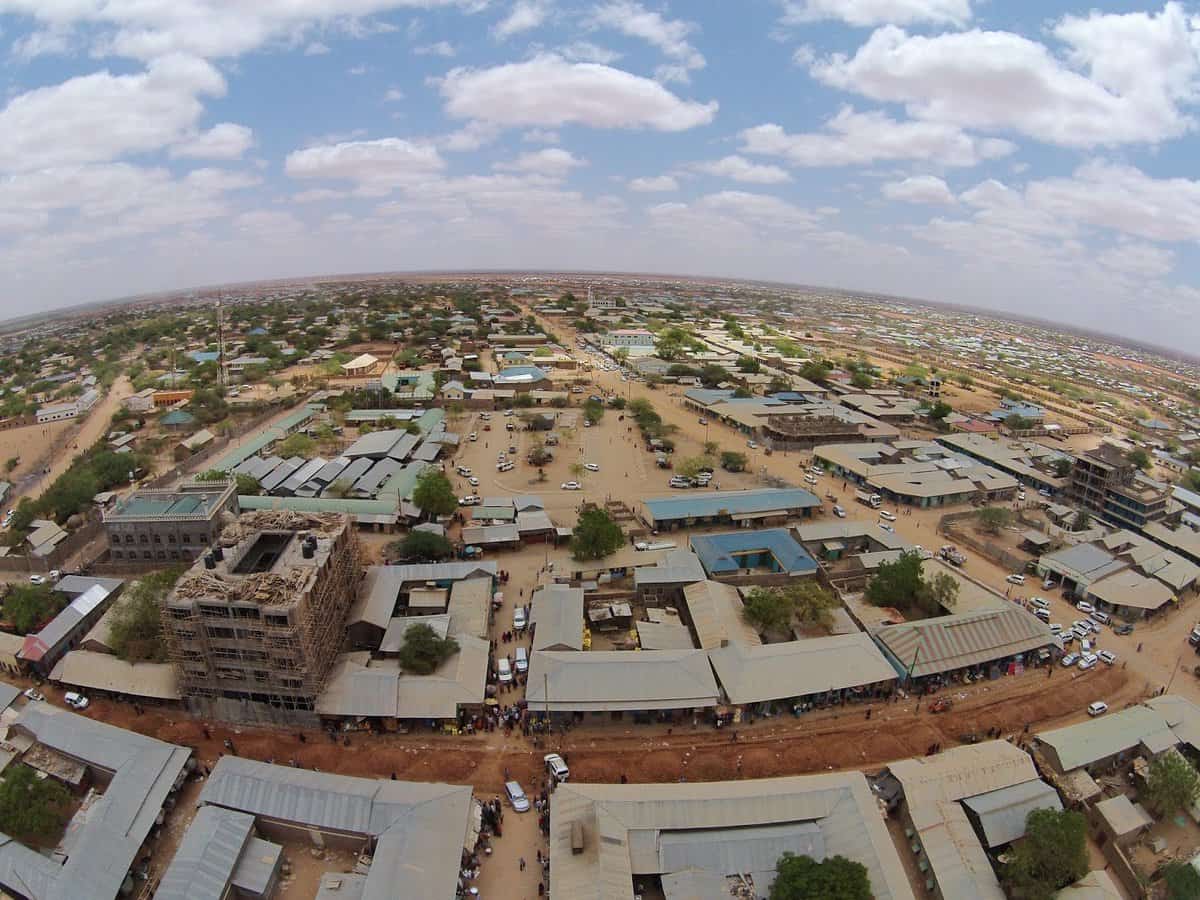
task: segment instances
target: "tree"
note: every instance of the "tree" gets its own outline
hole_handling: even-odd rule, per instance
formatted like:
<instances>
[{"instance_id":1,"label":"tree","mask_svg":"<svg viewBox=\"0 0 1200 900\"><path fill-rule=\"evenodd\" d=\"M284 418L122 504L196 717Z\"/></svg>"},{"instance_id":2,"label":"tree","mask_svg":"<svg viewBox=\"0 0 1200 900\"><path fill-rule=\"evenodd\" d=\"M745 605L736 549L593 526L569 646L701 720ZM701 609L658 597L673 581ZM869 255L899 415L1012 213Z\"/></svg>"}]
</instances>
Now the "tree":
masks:
<instances>
[{"instance_id":1,"label":"tree","mask_svg":"<svg viewBox=\"0 0 1200 900\"><path fill-rule=\"evenodd\" d=\"M409 421L405 427L405 433L412 435L420 435L422 432L420 425L415 421Z\"/></svg>"},{"instance_id":2,"label":"tree","mask_svg":"<svg viewBox=\"0 0 1200 900\"><path fill-rule=\"evenodd\" d=\"M453 555L454 551L452 544L444 536L426 531L412 531L403 540L389 545L388 549L394 558L404 560L418 560L423 561L447 559Z\"/></svg>"},{"instance_id":3,"label":"tree","mask_svg":"<svg viewBox=\"0 0 1200 900\"><path fill-rule=\"evenodd\" d=\"M1029 430L1035 427L1037 423L1032 419L1013 413L1006 417L1004 420L1005 425L1012 431L1022 431Z\"/></svg>"},{"instance_id":4,"label":"tree","mask_svg":"<svg viewBox=\"0 0 1200 900\"><path fill-rule=\"evenodd\" d=\"M719 450L719 446L717 442L713 441L706 441L703 446L703 451L706 456L711 457L716 456Z\"/></svg>"},{"instance_id":5,"label":"tree","mask_svg":"<svg viewBox=\"0 0 1200 900\"><path fill-rule=\"evenodd\" d=\"M874 384L874 380L869 373L861 370L857 370L852 374L850 382L853 387L865 390L872 388Z\"/></svg>"},{"instance_id":6,"label":"tree","mask_svg":"<svg viewBox=\"0 0 1200 900\"><path fill-rule=\"evenodd\" d=\"M297 432L286 437L277 448L277 455L286 458L296 456L309 459L315 450L315 441L307 435Z\"/></svg>"},{"instance_id":7,"label":"tree","mask_svg":"<svg viewBox=\"0 0 1200 900\"><path fill-rule=\"evenodd\" d=\"M930 579L923 579L916 598L916 605L925 613L932 616L939 615L945 610L951 609L956 605L959 588L959 582L948 573L942 572L936 574Z\"/></svg>"},{"instance_id":8,"label":"tree","mask_svg":"<svg viewBox=\"0 0 1200 900\"><path fill-rule=\"evenodd\" d=\"M1008 863L1002 868L1002 875L1010 896L1018 900L1049 900L1058 890L1082 878L1089 871L1089 860L1086 845L1086 819L1078 811L1044 808L1031 811L1026 818L1026 837L1010 850Z\"/></svg>"},{"instance_id":9,"label":"tree","mask_svg":"<svg viewBox=\"0 0 1200 900\"><path fill-rule=\"evenodd\" d=\"M3 618L10 623L18 634L25 634L32 631L59 611L64 605L52 591L50 585L17 585L11 586L3 604Z\"/></svg>"},{"instance_id":10,"label":"tree","mask_svg":"<svg viewBox=\"0 0 1200 900\"><path fill-rule=\"evenodd\" d=\"M594 423L598 423L604 414L604 404L595 400L590 399L585 403L583 408L585 419L592 421Z\"/></svg>"},{"instance_id":11,"label":"tree","mask_svg":"<svg viewBox=\"0 0 1200 900\"><path fill-rule=\"evenodd\" d=\"M11 473L20 463L20 456L14 456L5 461L5 472Z\"/></svg>"},{"instance_id":12,"label":"tree","mask_svg":"<svg viewBox=\"0 0 1200 900\"><path fill-rule=\"evenodd\" d=\"M1092 518L1089 512L1085 510L1079 510L1076 514L1072 530L1075 531L1083 531L1088 529L1092 522Z\"/></svg>"},{"instance_id":13,"label":"tree","mask_svg":"<svg viewBox=\"0 0 1200 900\"><path fill-rule=\"evenodd\" d=\"M941 424L945 419L953 410L949 403L939 400L931 406L927 416L933 421Z\"/></svg>"},{"instance_id":14,"label":"tree","mask_svg":"<svg viewBox=\"0 0 1200 900\"><path fill-rule=\"evenodd\" d=\"M942 609L954 606L957 600L958 583L951 575L940 573L927 581L923 576L921 556L915 551L906 551L894 562L880 564L865 593L866 599L876 606L887 606L916 611L929 615L939 614Z\"/></svg>"},{"instance_id":15,"label":"tree","mask_svg":"<svg viewBox=\"0 0 1200 900\"><path fill-rule=\"evenodd\" d=\"M732 472L740 472L745 470L747 463L747 459L746 455L740 452L732 451L723 451L720 456L720 464L723 469Z\"/></svg>"},{"instance_id":16,"label":"tree","mask_svg":"<svg viewBox=\"0 0 1200 900\"><path fill-rule=\"evenodd\" d=\"M1176 752L1168 752L1160 755L1151 762L1146 782L1146 801L1163 818L1169 817L1180 810L1189 808L1200 795L1200 776L1195 769L1183 756Z\"/></svg>"},{"instance_id":17,"label":"tree","mask_svg":"<svg viewBox=\"0 0 1200 900\"><path fill-rule=\"evenodd\" d=\"M1136 447L1127 452L1127 460L1136 467L1144 471L1150 469L1151 465L1151 458L1145 449L1140 447Z\"/></svg>"},{"instance_id":18,"label":"tree","mask_svg":"<svg viewBox=\"0 0 1200 900\"><path fill-rule=\"evenodd\" d=\"M758 374L761 370L761 363L753 357L744 356L737 358L736 363L737 368L742 372L748 374Z\"/></svg>"},{"instance_id":19,"label":"tree","mask_svg":"<svg viewBox=\"0 0 1200 900\"><path fill-rule=\"evenodd\" d=\"M1073 467L1073 461L1067 457L1058 457L1051 464L1056 476L1060 478L1065 478L1069 476Z\"/></svg>"},{"instance_id":20,"label":"tree","mask_svg":"<svg viewBox=\"0 0 1200 900\"><path fill-rule=\"evenodd\" d=\"M966 374L957 374L954 378L962 388L967 389L973 387L975 383L973 378Z\"/></svg>"},{"instance_id":21,"label":"tree","mask_svg":"<svg viewBox=\"0 0 1200 900\"><path fill-rule=\"evenodd\" d=\"M131 663L146 661L159 663L167 661L167 648L161 634L160 604L178 579L183 570L176 568L143 577L131 587L125 597L121 598L112 614L109 634L114 656Z\"/></svg>"},{"instance_id":22,"label":"tree","mask_svg":"<svg viewBox=\"0 0 1200 900\"><path fill-rule=\"evenodd\" d=\"M728 379L728 374L723 367L713 364L708 364L701 369L698 377L703 385L708 388L714 388Z\"/></svg>"},{"instance_id":23,"label":"tree","mask_svg":"<svg viewBox=\"0 0 1200 900\"><path fill-rule=\"evenodd\" d=\"M798 580L778 588L756 588L751 594L758 591L781 594L791 606L792 614L801 625L827 627L832 621L831 612L839 606L837 599L814 580ZM763 603L769 614L774 614L772 605Z\"/></svg>"},{"instance_id":24,"label":"tree","mask_svg":"<svg viewBox=\"0 0 1200 900\"><path fill-rule=\"evenodd\" d=\"M676 471L679 476L687 478L696 478L704 469L711 469L711 462L706 456L696 456L683 459L675 466Z\"/></svg>"},{"instance_id":25,"label":"tree","mask_svg":"<svg viewBox=\"0 0 1200 900\"><path fill-rule=\"evenodd\" d=\"M734 390L732 397L736 399L746 399L753 396L750 390L744 386L740 385Z\"/></svg>"},{"instance_id":26,"label":"tree","mask_svg":"<svg viewBox=\"0 0 1200 900\"><path fill-rule=\"evenodd\" d=\"M262 490L260 482L254 477L244 473L238 473L235 475L236 487L236 491L239 496L255 496L261 494Z\"/></svg>"},{"instance_id":27,"label":"tree","mask_svg":"<svg viewBox=\"0 0 1200 900\"><path fill-rule=\"evenodd\" d=\"M431 517L448 516L455 512L458 506L458 499L448 478L441 472L435 469L427 469L418 476L413 495L413 502L422 512Z\"/></svg>"},{"instance_id":28,"label":"tree","mask_svg":"<svg viewBox=\"0 0 1200 900\"><path fill-rule=\"evenodd\" d=\"M553 452L544 446L536 446L529 451L528 458L530 464L537 466L543 466L553 460Z\"/></svg>"},{"instance_id":29,"label":"tree","mask_svg":"<svg viewBox=\"0 0 1200 900\"><path fill-rule=\"evenodd\" d=\"M1174 860L1167 863L1159 870L1167 889L1168 900L1200 900L1200 875L1192 865L1181 860Z\"/></svg>"},{"instance_id":30,"label":"tree","mask_svg":"<svg viewBox=\"0 0 1200 900\"><path fill-rule=\"evenodd\" d=\"M447 659L459 650L459 643L452 637L440 638L428 624L417 623L409 626L405 632L403 644L398 654L401 667L408 672L419 675L427 675L433 673Z\"/></svg>"},{"instance_id":31,"label":"tree","mask_svg":"<svg viewBox=\"0 0 1200 900\"><path fill-rule=\"evenodd\" d=\"M51 778L39 778L33 769L23 764L15 764L8 768L0 785L0 829L24 843L37 844L51 844L60 834L65 824L71 804L71 795L63 785Z\"/></svg>"},{"instance_id":32,"label":"tree","mask_svg":"<svg viewBox=\"0 0 1200 900\"><path fill-rule=\"evenodd\" d=\"M624 544L625 538L620 527L606 510L591 506L582 513L574 529L570 543L571 554L574 559L581 561L601 559L611 554Z\"/></svg>"},{"instance_id":33,"label":"tree","mask_svg":"<svg viewBox=\"0 0 1200 900\"><path fill-rule=\"evenodd\" d=\"M608 399L608 406L614 409L621 410L625 409L627 402L626 398L614 395Z\"/></svg>"},{"instance_id":34,"label":"tree","mask_svg":"<svg viewBox=\"0 0 1200 900\"><path fill-rule=\"evenodd\" d=\"M576 462L569 467L570 474L577 479L583 476L583 475L586 470L583 464Z\"/></svg>"},{"instance_id":35,"label":"tree","mask_svg":"<svg viewBox=\"0 0 1200 900\"><path fill-rule=\"evenodd\" d=\"M810 857L787 852L777 861L776 876L770 887L769 900L872 900L873 895L866 867L862 864L837 855L818 862Z\"/></svg>"},{"instance_id":36,"label":"tree","mask_svg":"<svg viewBox=\"0 0 1200 900\"><path fill-rule=\"evenodd\" d=\"M981 509L975 514L981 528L988 533L997 534L1004 528L1008 527L1012 520L1012 514L1010 510L1002 507L989 506Z\"/></svg>"},{"instance_id":37,"label":"tree","mask_svg":"<svg viewBox=\"0 0 1200 900\"><path fill-rule=\"evenodd\" d=\"M788 629L796 612L795 598L791 593L767 588L754 588L744 597L742 618L761 633L780 633Z\"/></svg>"}]
</instances>

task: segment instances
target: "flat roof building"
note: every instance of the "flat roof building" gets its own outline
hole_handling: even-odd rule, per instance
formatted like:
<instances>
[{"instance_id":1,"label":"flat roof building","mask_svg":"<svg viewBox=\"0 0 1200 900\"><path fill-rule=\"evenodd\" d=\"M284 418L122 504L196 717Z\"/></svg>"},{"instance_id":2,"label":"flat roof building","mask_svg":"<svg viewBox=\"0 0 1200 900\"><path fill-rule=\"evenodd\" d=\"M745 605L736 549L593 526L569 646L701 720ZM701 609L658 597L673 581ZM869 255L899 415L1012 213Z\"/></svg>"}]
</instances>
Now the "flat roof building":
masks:
<instances>
[{"instance_id":1,"label":"flat roof building","mask_svg":"<svg viewBox=\"0 0 1200 900\"><path fill-rule=\"evenodd\" d=\"M804 576L816 573L817 564L786 528L744 530L720 534L695 535L691 537L690 544L710 578L718 579L724 576L748 575L756 571L772 575Z\"/></svg>"},{"instance_id":2,"label":"flat roof building","mask_svg":"<svg viewBox=\"0 0 1200 900\"><path fill-rule=\"evenodd\" d=\"M591 651L582 653L570 651L540 651L532 654L526 692L529 711L535 713L604 713L702 709L717 706L719 690L705 652L701 650L677 651Z\"/></svg>"},{"instance_id":3,"label":"flat roof building","mask_svg":"<svg viewBox=\"0 0 1200 900\"><path fill-rule=\"evenodd\" d=\"M812 509L820 507L822 501L808 490L767 488L741 491L717 491L651 498L643 500L644 519L650 527L661 531L712 524L767 525L810 515Z\"/></svg>"},{"instance_id":4,"label":"flat roof building","mask_svg":"<svg viewBox=\"0 0 1200 900\"><path fill-rule=\"evenodd\" d=\"M138 490L103 511L103 521L112 560L124 564L163 567L171 562L194 561L215 542L222 529L237 515L238 507L235 482L231 480L214 482L186 482L172 490Z\"/></svg>"}]
</instances>

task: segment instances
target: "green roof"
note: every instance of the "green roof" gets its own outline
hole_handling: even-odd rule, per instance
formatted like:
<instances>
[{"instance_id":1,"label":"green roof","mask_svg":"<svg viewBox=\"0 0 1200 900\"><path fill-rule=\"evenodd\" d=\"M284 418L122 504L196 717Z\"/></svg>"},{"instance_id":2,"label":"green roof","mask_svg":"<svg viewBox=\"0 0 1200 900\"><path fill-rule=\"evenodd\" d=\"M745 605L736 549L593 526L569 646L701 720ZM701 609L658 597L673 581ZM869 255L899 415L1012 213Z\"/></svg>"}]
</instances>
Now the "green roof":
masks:
<instances>
[{"instance_id":1,"label":"green roof","mask_svg":"<svg viewBox=\"0 0 1200 900\"><path fill-rule=\"evenodd\" d=\"M195 419L194 415L182 409L177 409L169 412L162 416L160 420L160 424L165 425L182 425L194 423Z\"/></svg>"},{"instance_id":2,"label":"green roof","mask_svg":"<svg viewBox=\"0 0 1200 900\"><path fill-rule=\"evenodd\" d=\"M411 499L419 476L429 465L428 463L414 462L397 472L381 485L377 492L378 497L394 497L398 499Z\"/></svg>"},{"instance_id":3,"label":"green roof","mask_svg":"<svg viewBox=\"0 0 1200 900\"><path fill-rule=\"evenodd\" d=\"M239 441L214 463L211 468L215 470L227 472L275 441L285 438L290 430L308 421L324 407L316 404L308 404L297 409L250 439Z\"/></svg>"},{"instance_id":4,"label":"green roof","mask_svg":"<svg viewBox=\"0 0 1200 900\"><path fill-rule=\"evenodd\" d=\"M355 499L283 497L259 496L239 496L239 505L242 510L291 510L301 512L330 512L357 515L393 515L399 510L395 498L375 500Z\"/></svg>"}]
</instances>

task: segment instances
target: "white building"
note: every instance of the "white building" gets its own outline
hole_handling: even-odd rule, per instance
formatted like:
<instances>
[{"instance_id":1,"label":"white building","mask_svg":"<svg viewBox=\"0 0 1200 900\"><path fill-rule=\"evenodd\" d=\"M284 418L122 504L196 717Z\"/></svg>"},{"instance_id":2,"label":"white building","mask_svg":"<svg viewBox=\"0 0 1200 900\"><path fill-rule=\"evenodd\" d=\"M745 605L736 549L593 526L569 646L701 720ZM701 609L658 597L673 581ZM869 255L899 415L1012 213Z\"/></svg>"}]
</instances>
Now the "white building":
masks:
<instances>
[{"instance_id":1,"label":"white building","mask_svg":"<svg viewBox=\"0 0 1200 900\"><path fill-rule=\"evenodd\" d=\"M66 403L54 404L41 407L36 414L36 423L41 424L74 418L85 414L98 402L99 394L95 389L88 389L76 399Z\"/></svg>"},{"instance_id":2,"label":"white building","mask_svg":"<svg viewBox=\"0 0 1200 900\"><path fill-rule=\"evenodd\" d=\"M653 333L645 329L619 329L606 333L601 340L605 346L640 348L653 348L655 344L655 337Z\"/></svg>"}]
</instances>

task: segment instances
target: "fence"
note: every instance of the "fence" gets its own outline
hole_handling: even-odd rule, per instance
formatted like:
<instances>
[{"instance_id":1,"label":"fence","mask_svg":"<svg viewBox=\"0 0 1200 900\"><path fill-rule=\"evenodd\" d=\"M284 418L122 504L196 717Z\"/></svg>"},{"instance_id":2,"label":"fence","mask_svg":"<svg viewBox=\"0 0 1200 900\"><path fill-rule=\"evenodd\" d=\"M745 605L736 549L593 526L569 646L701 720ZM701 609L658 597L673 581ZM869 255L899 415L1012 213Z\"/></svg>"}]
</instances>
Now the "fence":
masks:
<instances>
[{"instance_id":1,"label":"fence","mask_svg":"<svg viewBox=\"0 0 1200 900\"><path fill-rule=\"evenodd\" d=\"M956 543L961 544L983 555L1012 572L1023 572L1030 561L1028 557L1015 555L1002 545L977 539L956 526L965 519L974 517L974 513L969 512L945 515L939 520L938 531L951 539Z\"/></svg>"},{"instance_id":2,"label":"fence","mask_svg":"<svg viewBox=\"0 0 1200 900\"><path fill-rule=\"evenodd\" d=\"M32 557L25 555L0 557L0 571L13 572L44 573L63 566L65 562L84 549L93 541L103 534L103 523L98 519L91 519L56 546L52 552L43 557Z\"/></svg>"}]
</instances>

